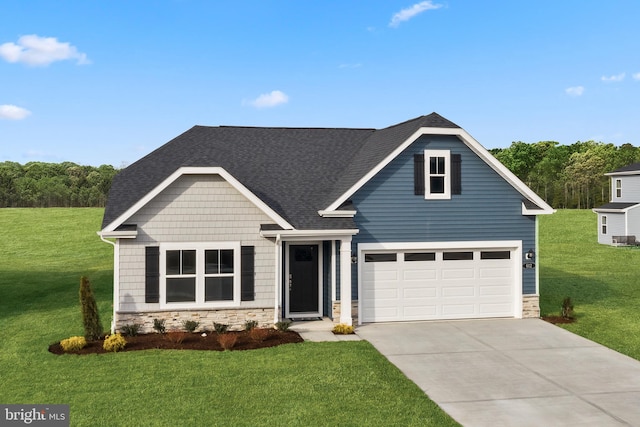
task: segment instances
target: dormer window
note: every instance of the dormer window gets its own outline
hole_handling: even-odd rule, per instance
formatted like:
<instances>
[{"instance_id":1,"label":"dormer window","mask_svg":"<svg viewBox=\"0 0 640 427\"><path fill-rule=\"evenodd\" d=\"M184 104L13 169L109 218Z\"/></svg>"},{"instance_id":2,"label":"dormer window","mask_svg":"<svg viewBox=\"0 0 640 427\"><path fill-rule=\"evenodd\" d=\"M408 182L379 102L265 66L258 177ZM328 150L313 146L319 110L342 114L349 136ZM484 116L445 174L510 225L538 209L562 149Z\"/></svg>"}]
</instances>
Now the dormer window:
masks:
<instances>
[{"instance_id":1,"label":"dormer window","mask_svg":"<svg viewBox=\"0 0 640 427\"><path fill-rule=\"evenodd\" d=\"M450 172L451 168L450 153L448 150L425 150L425 199L451 199L451 185Z\"/></svg>"},{"instance_id":2,"label":"dormer window","mask_svg":"<svg viewBox=\"0 0 640 427\"><path fill-rule=\"evenodd\" d=\"M621 197L621 190L622 184L621 179L616 179L615 182L616 197L619 198Z\"/></svg>"}]
</instances>

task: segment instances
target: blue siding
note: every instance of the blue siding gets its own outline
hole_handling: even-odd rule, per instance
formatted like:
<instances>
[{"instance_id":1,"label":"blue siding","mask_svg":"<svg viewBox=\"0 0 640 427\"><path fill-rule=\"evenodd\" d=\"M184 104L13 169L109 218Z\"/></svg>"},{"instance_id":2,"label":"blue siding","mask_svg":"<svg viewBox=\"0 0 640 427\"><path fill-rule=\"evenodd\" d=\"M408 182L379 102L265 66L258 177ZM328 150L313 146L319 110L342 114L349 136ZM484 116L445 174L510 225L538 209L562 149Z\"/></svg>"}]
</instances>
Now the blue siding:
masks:
<instances>
[{"instance_id":1,"label":"blue siding","mask_svg":"<svg viewBox=\"0 0 640 427\"><path fill-rule=\"evenodd\" d=\"M357 243L387 242L423 242L523 240L523 253L535 248L535 216L522 216L522 196L510 185L456 137L426 135L416 141L353 195L352 201L357 211L355 220L360 233L353 238L353 250L357 248ZM460 154L462 159L462 195L452 195L450 200L425 200L423 196L414 195L413 174L413 154L422 153L426 148L450 150L452 154ZM535 269L525 269L523 273L523 294L535 294ZM357 268L352 269L353 279L353 296L357 299Z\"/></svg>"}]
</instances>

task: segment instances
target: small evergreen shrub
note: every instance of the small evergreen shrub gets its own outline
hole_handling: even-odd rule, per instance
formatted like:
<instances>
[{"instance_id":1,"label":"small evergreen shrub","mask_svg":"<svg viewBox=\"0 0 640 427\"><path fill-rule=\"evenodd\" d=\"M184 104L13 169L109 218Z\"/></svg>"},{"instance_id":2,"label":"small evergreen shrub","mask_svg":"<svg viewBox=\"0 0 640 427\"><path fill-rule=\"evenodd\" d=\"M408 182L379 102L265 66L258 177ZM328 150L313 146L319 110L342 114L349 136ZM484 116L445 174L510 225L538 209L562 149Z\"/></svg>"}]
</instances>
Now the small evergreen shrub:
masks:
<instances>
[{"instance_id":1,"label":"small evergreen shrub","mask_svg":"<svg viewBox=\"0 0 640 427\"><path fill-rule=\"evenodd\" d=\"M561 308L561 314L563 318L568 319L573 319L573 311L574 307L570 297L565 297L563 300Z\"/></svg>"},{"instance_id":2,"label":"small evergreen shrub","mask_svg":"<svg viewBox=\"0 0 640 427\"><path fill-rule=\"evenodd\" d=\"M280 321L275 324L277 330L278 329L280 331L287 331L289 328L292 322L290 321Z\"/></svg>"},{"instance_id":3,"label":"small evergreen shrub","mask_svg":"<svg viewBox=\"0 0 640 427\"><path fill-rule=\"evenodd\" d=\"M198 328L199 324L199 322L198 321L190 320L185 320L187 321L183 321L183 326L186 331L192 333Z\"/></svg>"},{"instance_id":4,"label":"small evergreen shrub","mask_svg":"<svg viewBox=\"0 0 640 427\"><path fill-rule=\"evenodd\" d=\"M220 345L224 350L228 350L232 349L235 345L237 340L237 334L231 334L223 333L217 336L217 338Z\"/></svg>"},{"instance_id":5,"label":"small evergreen shrub","mask_svg":"<svg viewBox=\"0 0 640 427\"><path fill-rule=\"evenodd\" d=\"M95 298L93 294L89 280L85 276L81 276L81 280L79 293L82 315L85 334L84 335L86 340L98 340L103 335L103 331Z\"/></svg>"},{"instance_id":6,"label":"small evergreen shrub","mask_svg":"<svg viewBox=\"0 0 640 427\"><path fill-rule=\"evenodd\" d=\"M258 322L255 320L247 320L245 323L245 329L246 331L250 331L257 327L258 326Z\"/></svg>"},{"instance_id":7,"label":"small evergreen shrub","mask_svg":"<svg viewBox=\"0 0 640 427\"><path fill-rule=\"evenodd\" d=\"M215 332L219 334L224 334L228 331L229 325L227 324L223 324L214 322L213 324Z\"/></svg>"},{"instance_id":8,"label":"small evergreen shrub","mask_svg":"<svg viewBox=\"0 0 640 427\"><path fill-rule=\"evenodd\" d=\"M342 323L341 323L334 326L333 331L334 334L344 334L342 335L350 334L354 334L354 328L353 326Z\"/></svg>"},{"instance_id":9,"label":"small evergreen shrub","mask_svg":"<svg viewBox=\"0 0 640 427\"><path fill-rule=\"evenodd\" d=\"M252 340L256 341L261 342L265 341L271 337L272 329L258 328L254 328L250 330L249 331L249 336Z\"/></svg>"},{"instance_id":10,"label":"small evergreen shrub","mask_svg":"<svg viewBox=\"0 0 640 427\"><path fill-rule=\"evenodd\" d=\"M166 333L165 319L161 319L155 318L153 320L153 329L158 333L162 334Z\"/></svg>"},{"instance_id":11,"label":"small evergreen shrub","mask_svg":"<svg viewBox=\"0 0 640 427\"><path fill-rule=\"evenodd\" d=\"M68 352L77 351L83 348L87 345L86 339L82 336L74 336L60 341L60 345L64 352Z\"/></svg>"},{"instance_id":12,"label":"small evergreen shrub","mask_svg":"<svg viewBox=\"0 0 640 427\"><path fill-rule=\"evenodd\" d=\"M126 344L126 339L119 333L115 333L117 334L110 335L105 338L103 345L103 350L110 352L116 352L121 350L125 348Z\"/></svg>"},{"instance_id":13,"label":"small evergreen shrub","mask_svg":"<svg viewBox=\"0 0 640 427\"><path fill-rule=\"evenodd\" d=\"M139 334L142 324L133 323L131 324L126 324L121 327L121 333L125 336L136 336Z\"/></svg>"}]
</instances>

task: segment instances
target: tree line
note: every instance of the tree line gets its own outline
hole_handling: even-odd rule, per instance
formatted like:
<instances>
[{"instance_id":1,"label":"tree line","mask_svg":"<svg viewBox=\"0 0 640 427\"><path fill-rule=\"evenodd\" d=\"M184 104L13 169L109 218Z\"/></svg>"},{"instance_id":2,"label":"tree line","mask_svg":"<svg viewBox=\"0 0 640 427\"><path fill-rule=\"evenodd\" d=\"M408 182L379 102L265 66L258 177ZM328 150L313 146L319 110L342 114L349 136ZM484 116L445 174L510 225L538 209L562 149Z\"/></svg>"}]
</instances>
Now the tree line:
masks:
<instances>
[{"instance_id":1,"label":"tree line","mask_svg":"<svg viewBox=\"0 0 640 427\"><path fill-rule=\"evenodd\" d=\"M633 163L640 162L640 148L627 144L616 146L610 143L590 141L564 145L554 141L543 141L532 143L517 141L507 148L489 150L494 156L554 208L592 208L610 201L610 179L603 174ZM56 163L30 162L23 165L8 161L0 164L0 207L104 207L112 179L119 171L111 165L83 166L70 162Z\"/></svg>"},{"instance_id":2,"label":"tree line","mask_svg":"<svg viewBox=\"0 0 640 427\"><path fill-rule=\"evenodd\" d=\"M554 208L591 208L610 202L610 187L609 178L603 174L633 163L640 162L640 148L627 143L618 147L613 144L591 141L579 142L569 145L562 145L554 141L543 141L535 143L526 143L518 141L512 143L510 147L502 149L491 149L490 152L502 163Z\"/></svg>"},{"instance_id":3,"label":"tree line","mask_svg":"<svg viewBox=\"0 0 640 427\"><path fill-rule=\"evenodd\" d=\"M112 180L118 170L109 165L93 166L83 166L70 162L56 163L30 162L23 165L19 163L6 161L0 164L0 207L104 207Z\"/></svg>"}]
</instances>

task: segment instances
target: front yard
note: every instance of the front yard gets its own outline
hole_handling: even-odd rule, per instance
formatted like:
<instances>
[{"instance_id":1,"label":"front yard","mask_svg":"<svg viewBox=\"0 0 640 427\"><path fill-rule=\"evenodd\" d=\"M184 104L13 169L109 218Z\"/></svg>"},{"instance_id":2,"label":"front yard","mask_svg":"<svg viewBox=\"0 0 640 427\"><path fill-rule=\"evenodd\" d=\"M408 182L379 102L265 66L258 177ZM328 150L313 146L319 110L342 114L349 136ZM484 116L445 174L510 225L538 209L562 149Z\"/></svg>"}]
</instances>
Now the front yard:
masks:
<instances>
[{"instance_id":1,"label":"front yard","mask_svg":"<svg viewBox=\"0 0 640 427\"><path fill-rule=\"evenodd\" d=\"M181 425L289 425L444 426L457 424L424 395L422 391L366 342L309 343L291 344L264 350L225 352L156 350L85 356L68 355L56 356L47 351L48 344L83 332L78 301L79 277L86 274L91 279L105 329L109 325L111 309L112 248L96 237L102 214L102 209L0 209L0 403L22 403L71 404L71 425L111 426L124 425Z\"/></svg>"}]
</instances>

